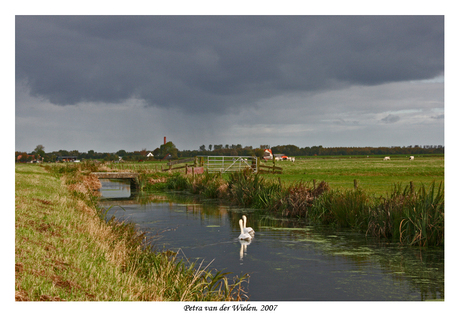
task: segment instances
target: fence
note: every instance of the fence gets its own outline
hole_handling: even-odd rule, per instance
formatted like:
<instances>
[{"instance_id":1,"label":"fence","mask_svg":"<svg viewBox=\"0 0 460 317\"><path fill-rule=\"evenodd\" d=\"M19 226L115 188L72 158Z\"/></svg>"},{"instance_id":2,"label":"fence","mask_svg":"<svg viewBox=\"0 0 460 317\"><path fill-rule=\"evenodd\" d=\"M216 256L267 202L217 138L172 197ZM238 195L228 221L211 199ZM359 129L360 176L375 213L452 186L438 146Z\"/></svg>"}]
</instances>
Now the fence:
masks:
<instances>
[{"instance_id":1,"label":"fence","mask_svg":"<svg viewBox=\"0 0 460 317\"><path fill-rule=\"evenodd\" d=\"M247 168L251 169L254 173L258 173L267 174L265 173L282 174L283 169L280 167L266 165L260 164L259 158L252 156L196 156L198 157L168 162L167 168L162 171L168 171L180 169L184 169L186 174L192 173L195 174L203 173L205 168L208 173L227 173L240 171Z\"/></svg>"},{"instance_id":2,"label":"fence","mask_svg":"<svg viewBox=\"0 0 460 317\"><path fill-rule=\"evenodd\" d=\"M214 172L224 173L240 171L249 167L254 173L258 173L258 158L250 156L206 156L205 159L204 165L209 173L216 173Z\"/></svg>"},{"instance_id":3,"label":"fence","mask_svg":"<svg viewBox=\"0 0 460 317\"><path fill-rule=\"evenodd\" d=\"M282 172L283 168L279 167L276 167L273 163L273 166L259 164L259 167L258 172L261 174L266 174L270 173L275 174L282 174Z\"/></svg>"}]
</instances>

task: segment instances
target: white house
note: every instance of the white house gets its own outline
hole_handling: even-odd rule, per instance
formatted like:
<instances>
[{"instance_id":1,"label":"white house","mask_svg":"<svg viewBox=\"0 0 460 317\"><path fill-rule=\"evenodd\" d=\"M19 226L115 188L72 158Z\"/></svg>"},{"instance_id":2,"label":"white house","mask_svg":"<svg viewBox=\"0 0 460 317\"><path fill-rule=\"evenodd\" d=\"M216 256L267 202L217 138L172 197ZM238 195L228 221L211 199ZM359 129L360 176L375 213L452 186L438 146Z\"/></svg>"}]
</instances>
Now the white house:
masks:
<instances>
[{"instance_id":1,"label":"white house","mask_svg":"<svg viewBox=\"0 0 460 317\"><path fill-rule=\"evenodd\" d=\"M265 149L263 159L267 161L267 160L271 160L273 159L273 155L271 149Z\"/></svg>"}]
</instances>

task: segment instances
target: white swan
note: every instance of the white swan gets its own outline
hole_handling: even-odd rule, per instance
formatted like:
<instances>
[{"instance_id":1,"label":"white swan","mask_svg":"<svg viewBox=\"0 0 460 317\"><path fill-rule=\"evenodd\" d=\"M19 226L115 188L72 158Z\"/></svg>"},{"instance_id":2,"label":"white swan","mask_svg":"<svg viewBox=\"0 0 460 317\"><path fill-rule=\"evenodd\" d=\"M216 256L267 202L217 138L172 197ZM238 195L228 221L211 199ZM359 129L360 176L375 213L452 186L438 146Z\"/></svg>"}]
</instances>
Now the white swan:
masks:
<instances>
[{"instance_id":1,"label":"white swan","mask_svg":"<svg viewBox=\"0 0 460 317\"><path fill-rule=\"evenodd\" d=\"M254 236L255 232L252 227L246 227L246 225L247 219L245 215L242 216L243 220L243 229L245 233L248 233L252 236Z\"/></svg>"},{"instance_id":2,"label":"white swan","mask_svg":"<svg viewBox=\"0 0 460 317\"><path fill-rule=\"evenodd\" d=\"M243 227L243 220L241 219L240 218L239 222L241 233L239 236L239 239L242 240L251 240L252 238L252 237L249 233L245 233Z\"/></svg>"}]
</instances>

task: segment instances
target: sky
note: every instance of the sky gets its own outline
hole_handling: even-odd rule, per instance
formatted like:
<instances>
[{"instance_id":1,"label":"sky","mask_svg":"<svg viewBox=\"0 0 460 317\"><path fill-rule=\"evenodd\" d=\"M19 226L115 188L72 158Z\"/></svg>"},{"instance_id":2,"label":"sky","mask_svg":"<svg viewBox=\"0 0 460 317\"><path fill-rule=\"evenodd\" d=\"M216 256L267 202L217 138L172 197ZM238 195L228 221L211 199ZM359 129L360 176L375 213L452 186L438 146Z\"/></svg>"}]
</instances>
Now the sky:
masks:
<instances>
[{"instance_id":1,"label":"sky","mask_svg":"<svg viewBox=\"0 0 460 317\"><path fill-rule=\"evenodd\" d=\"M163 144L164 136L180 150L198 150L201 145L228 144L257 147L293 144L301 147L321 145L325 147L444 145L444 15L322 16L294 15L228 15L64 16L15 15L15 150L30 152L39 144L44 146L46 151L69 150L105 152L153 150Z\"/></svg>"}]
</instances>

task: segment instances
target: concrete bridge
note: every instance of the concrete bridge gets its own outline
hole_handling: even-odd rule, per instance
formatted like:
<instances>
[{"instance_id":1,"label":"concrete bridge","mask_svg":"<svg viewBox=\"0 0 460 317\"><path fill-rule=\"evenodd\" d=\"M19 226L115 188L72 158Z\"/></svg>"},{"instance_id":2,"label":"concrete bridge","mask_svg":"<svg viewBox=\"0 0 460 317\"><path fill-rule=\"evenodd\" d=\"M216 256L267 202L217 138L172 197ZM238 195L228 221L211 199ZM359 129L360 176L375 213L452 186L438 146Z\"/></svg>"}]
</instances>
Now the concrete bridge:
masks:
<instances>
[{"instance_id":1,"label":"concrete bridge","mask_svg":"<svg viewBox=\"0 0 460 317\"><path fill-rule=\"evenodd\" d=\"M100 179L130 179L130 188L131 194L140 190L138 175L138 173L120 172L93 172L92 175L94 175Z\"/></svg>"}]
</instances>

